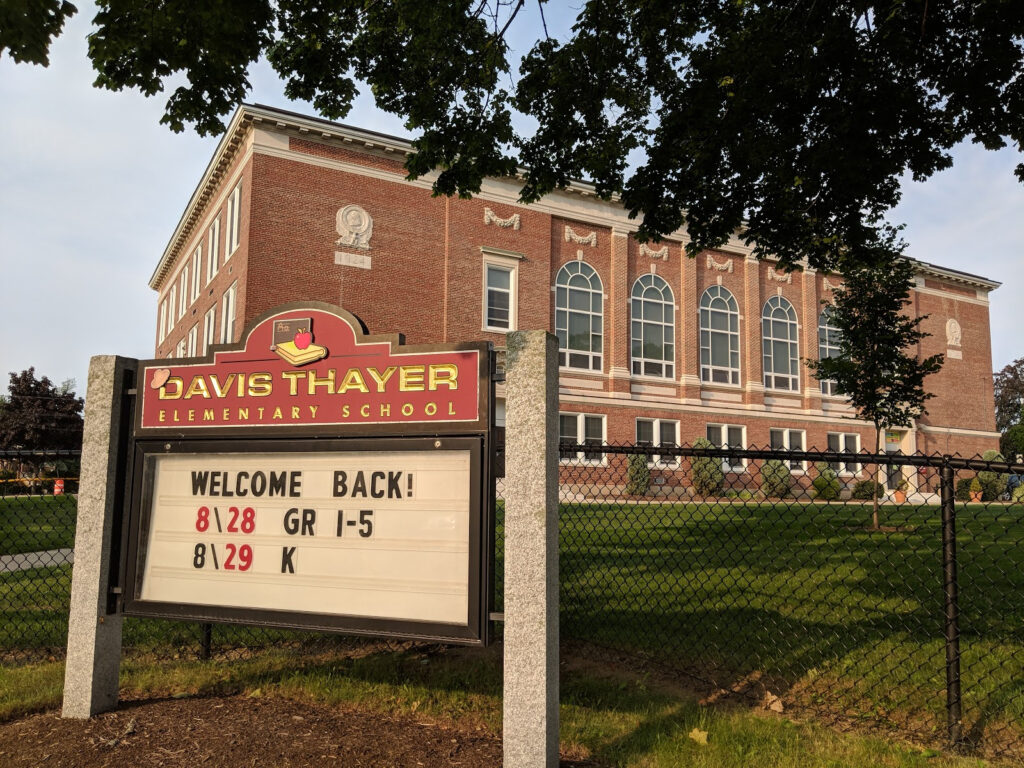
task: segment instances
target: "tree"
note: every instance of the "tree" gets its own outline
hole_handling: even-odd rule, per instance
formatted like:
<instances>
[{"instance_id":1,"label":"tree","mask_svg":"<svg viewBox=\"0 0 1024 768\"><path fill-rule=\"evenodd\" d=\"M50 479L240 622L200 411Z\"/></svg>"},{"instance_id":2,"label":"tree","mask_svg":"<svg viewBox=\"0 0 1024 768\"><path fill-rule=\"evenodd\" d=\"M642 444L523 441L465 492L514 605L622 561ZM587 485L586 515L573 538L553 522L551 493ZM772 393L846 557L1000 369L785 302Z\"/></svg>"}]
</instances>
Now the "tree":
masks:
<instances>
[{"instance_id":1,"label":"tree","mask_svg":"<svg viewBox=\"0 0 1024 768\"><path fill-rule=\"evenodd\" d=\"M882 431L887 427L910 426L913 420L926 413L925 402L934 395L923 388L924 379L941 368L944 355L938 354L919 360L916 347L927 335L919 327L924 317L911 317L906 314L914 271L914 263L897 255L903 246L895 241L895 232L889 232L885 242L879 244L879 251L866 260L871 266L857 266L851 260L843 274L843 285L834 292L831 322L841 331L838 357L807 361L817 379L835 381L837 393L847 396L860 417L874 425L876 436L876 453L882 453ZM877 496L873 504L873 528L879 528Z\"/></svg>"},{"instance_id":2,"label":"tree","mask_svg":"<svg viewBox=\"0 0 1024 768\"><path fill-rule=\"evenodd\" d=\"M668 3L645 0L582 0L575 26L560 41L547 34L546 13L566 11L538 0L540 37L517 63L505 39L516 20L523 21L525 0L335 0L231 0L214 4L178 0L100 0L88 49L99 87L157 93L177 82L162 120L177 132L190 122L203 135L222 131L222 119L249 91L247 68L263 54L286 82L287 97L310 100L324 117L340 120L350 111L360 81L368 85L380 108L402 116L417 137L406 167L413 178L436 169L435 193L469 195L479 191L483 177L522 174L521 199L530 202L576 178L590 178L601 197L619 196L629 213L640 218L640 239L669 235L686 222L691 256L739 231L758 255L832 269L843 254L872 257L885 214L898 202L903 174L922 180L951 165L950 148L967 138L991 149L1024 142L1024 3L1002 0L785 2L778 0ZM11 0L0 9L0 48L19 60L46 64L49 44L75 9L61 0ZM514 111L525 116L523 131L511 126Z\"/></svg>"},{"instance_id":3,"label":"tree","mask_svg":"<svg viewBox=\"0 0 1024 768\"><path fill-rule=\"evenodd\" d=\"M1013 426L1021 423L1024 418L1024 356L1012 362L993 375L996 416L996 427L998 431L1005 434Z\"/></svg>"},{"instance_id":4,"label":"tree","mask_svg":"<svg viewBox=\"0 0 1024 768\"><path fill-rule=\"evenodd\" d=\"M1017 456L1024 457L1024 424L1018 423L1008 428L1002 435L1000 439L1000 453L1007 457L1008 462L1015 463L1018 461Z\"/></svg>"},{"instance_id":5,"label":"tree","mask_svg":"<svg viewBox=\"0 0 1024 768\"><path fill-rule=\"evenodd\" d=\"M8 399L0 408L0 449L25 449L42 451L76 449L81 447L83 424L82 414L84 401L74 394L74 380L67 380L58 388L44 375L40 380L35 377L34 368L30 368L18 374L11 372Z\"/></svg>"}]
</instances>

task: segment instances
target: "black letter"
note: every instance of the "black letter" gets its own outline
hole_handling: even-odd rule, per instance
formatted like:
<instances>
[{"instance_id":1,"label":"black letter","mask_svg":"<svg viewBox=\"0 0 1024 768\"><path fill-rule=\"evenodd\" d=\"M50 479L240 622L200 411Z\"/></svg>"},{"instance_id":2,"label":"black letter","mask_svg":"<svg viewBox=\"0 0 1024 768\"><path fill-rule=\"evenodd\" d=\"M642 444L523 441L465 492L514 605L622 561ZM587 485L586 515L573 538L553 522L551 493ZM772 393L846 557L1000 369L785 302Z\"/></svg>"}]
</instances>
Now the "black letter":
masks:
<instances>
[{"instance_id":1,"label":"black letter","mask_svg":"<svg viewBox=\"0 0 1024 768\"><path fill-rule=\"evenodd\" d=\"M204 495L206 492L207 483L209 476L209 472L198 472L194 471L191 473L192 477L192 489L193 495Z\"/></svg>"},{"instance_id":2,"label":"black letter","mask_svg":"<svg viewBox=\"0 0 1024 768\"><path fill-rule=\"evenodd\" d=\"M267 482L265 474L261 471L257 471L252 477L252 489L253 495L258 497L263 495L266 489Z\"/></svg>"},{"instance_id":3,"label":"black letter","mask_svg":"<svg viewBox=\"0 0 1024 768\"><path fill-rule=\"evenodd\" d=\"M281 573L295 573L293 559L296 547L282 547L282 560Z\"/></svg>"},{"instance_id":4,"label":"black letter","mask_svg":"<svg viewBox=\"0 0 1024 768\"><path fill-rule=\"evenodd\" d=\"M236 476L236 487L235 492L237 496L242 497L246 496L248 494L248 490L243 488L243 479L248 479L250 473L243 471L239 471Z\"/></svg>"},{"instance_id":5,"label":"black letter","mask_svg":"<svg viewBox=\"0 0 1024 768\"><path fill-rule=\"evenodd\" d=\"M302 478L301 471L294 471L290 473L290 481L289 496L293 497L297 497L301 495L301 482Z\"/></svg>"},{"instance_id":6,"label":"black letter","mask_svg":"<svg viewBox=\"0 0 1024 768\"><path fill-rule=\"evenodd\" d=\"M278 495L282 496L286 496L286 472L276 473L272 471L270 474L270 496Z\"/></svg>"},{"instance_id":7,"label":"black letter","mask_svg":"<svg viewBox=\"0 0 1024 768\"><path fill-rule=\"evenodd\" d=\"M402 495L399 483L402 474L400 470L397 472L388 472L388 498L396 498L401 499Z\"/></svg>"},{"instance_id":8,"label":"black letter","mask_svg":"<svg viewBox=\"0 0 1024 768\"><path fill-rule=\"evenodd\" d=\"M283 522L284 529L287 534L293 535L298 532L299 528L298 512L298 508L290 508L285 514Z\"/></svg>"},{"instance_id":9,"label":"black letter","mask_svg":"<svg viewBox=\"0 0 1024 768\"><path fill-rule=\"evenodd\" d=\"M365 479L362 471L357 472L355 480L353 484L352 495L354 497L360 495L365 498L367 496Z\"/></svg>"},{"instance_id":10,"label":"black letter","mask_svg":"<svg viewBox=\"0 0 1024 768\"><path fill-rule=\"evenodd\" d=\"M210 488L209 493L213 496L217 496L221 495L220 490L220 484L222 480L221 473L217 472L212 472L210 480Z\"/></svg>"},{"instance_id":11,"label":"black letter","mask_svg":"<svg viewBox=\"0 0 1024 768\"><path fill-rule=\"evenodd\" d=\"M371 496L374 498L383 498L385 494L385 490L382 488L378 488L378 480L385 481L386 475L384 472L376 471L371 473Z\"/></svg>"},{"instance_id":12,"label":"black letter","mask_svg":"<svg viewBox=\"0 0 1024 768\"><path fill-rule=\"evenodd\" d=\"M333 496L338 497L345 496L347 492L347 474L343 471L334 471L334 489Z\"/></svg>"},{"instance_id":13,"label":"black letter","mask_svg":"<svg viewBox=\"0 0 1024 768\"><path fill-rule=\"evenodd\" d=\"M316 516L316 511L312 509L303 509L301 529L301 535L314 535L314 527Z\"/></svg>"}]
</instances>

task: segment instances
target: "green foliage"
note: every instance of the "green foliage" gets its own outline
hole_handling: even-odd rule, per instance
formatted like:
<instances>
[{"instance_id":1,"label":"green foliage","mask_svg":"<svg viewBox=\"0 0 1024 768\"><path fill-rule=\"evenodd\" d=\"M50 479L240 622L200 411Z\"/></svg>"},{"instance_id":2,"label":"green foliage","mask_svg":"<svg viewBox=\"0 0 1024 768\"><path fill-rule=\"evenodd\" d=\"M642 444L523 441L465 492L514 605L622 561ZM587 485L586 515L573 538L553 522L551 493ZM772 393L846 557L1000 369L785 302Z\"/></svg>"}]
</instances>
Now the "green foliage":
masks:
<instances>
[{"instance_id":1,"label":"green foliage","mask_svg":"<svg viewBox=\"0 0 1024 768\"><path fill-rule=\"evenodd\" d=\"M1015 503L1024 503L1024 483L1014 488L1012 495L1012 501Z\"/></svg>"},{"instance_id":2,"label":"green foliage","mask_svg":"<svg viewBox=\"0 0 1024 768\"><path fill-rule=\"evenodd\" d=\"M859 500L865 500L882 498L885 491L884 486L880 483L874 480L861 480L856 483L853 488L851 494L851 498Z\"/></svg>"},{"instance_id":3,"label":"green foliage","mask_svg":"<svg viewBox=\"0 0 1024 768\"><path fill-rule=\"evenodd\" d=\"M815 464L818 474L812 482L812 487L814 491L814 497L821 500L830 501L839 499L841 491L841 484L838 478L836 471L824 463Z\"/></svg>"},{"instance_id":4,"label":"green foliage","mask_svg":"<svg viewBox=\"0 0 1024 768\"><path fill-rule=\"evenodd\" d=\"M984 470L978 472L977 478L980 482L983 502L996 500L1005 492L1009 478L1007 474ZM982 457L985 461L1004 462L1004 457L998 451L988 450L983 453Z\"/></svg>"},{"instance_id":5,"label":"green foliage","mask_svg":"<svg viewBox=\"0 0 1024 768\"><path fill-rule=\"evenodd\" d=\"M649 489L651 476L647 461L647 457L643 455L631 454L627 460L627 474L628 478L626 488L626 492L631 495L638 496L642 496L646 495Z\"/></svg>"},{"instance_id":6,"label":"green foliage","mask_svg":"<svg viewBox=\"0 0 1024 768\"><path fill-rule=\"evenodd\" d=\"M704 496L712 496L721 494L724 483L724 473L721 459L717 457L698 457L692 458L691 469L691 484L698 494ZM704 449L711 449L716 448L707 438L700 438L693 443L693 448Z\"/></svg>"},{"instance_id":7,"label":"green foliage","mask_svg":"<svg viewBox=\"0 0 1024 768\"><path fill-rule=\"evenodd\" d=\"M1019 423L1011 426L1002 434L1000 441L1000 452L1011 461L1016 461L1017 455L1024 456L1024 423Z\"/></svg>"},{"instance_id":8,"label":"green foliage","mask_svg":"<svg viewBox=\"0 0 1024 768\"><path fill-rule=\"evenodd\" d=\"M955 487L954 498L959 501L969 501L970 497L971 487L973 478L963 477L957 480Z\"/></svg>"},{"instance_id":9,"label":"green foliage","mask_svg":"<svg viewBox=\"0 0 1024 768\"><path fill-rule=\"evenodd\" d=\"M976 477L971 479L969 487L970 493L973 495L983 492L983 487L979 479Z\"/></svg>"},{"instance_id":10,"label":"green foliage","mask_svg":"<svg viewBox=\"0 0 1024 768\"><path fill-rule=\"evenodd\" d=\"M264 55L284 81L288 98L308 100L327 118L344 118L364 82L379 108L400 116L418 137L406 167L413 178L437 170L436 193L473 195L487 176L510 176L525 167L520 196L529 203L579 178L591 178L600 197L619 195L644 239L664 236L687 224L689 254L720 245L739 230L757 254L825 269L876 240L908 174L921 181L952 164L949 148L968 138L991 149L1024 142L1024 103L1019 94L1023 67L1017 42L1024 33L1024 16L1017 3L942 4L829 2L804 4L755 2L653 3L643 0L583 0L572 29L548 34L524 18L532 4L494 0L477 2L256 0L210 3L99 0L88 50L101 88L136 88L150 96L174 84L162 120L176 130L192 122L201 133L219 133L222 119L249 92L248 69ZM0 53L8 49L16 60L46 63L49 44L75 9L63 0L14 1L0 4ZM515 62L505 34L513 36L523 59ZM512 109L526 116L518 133L513 128ZM625 161L636 148L641 151L633 172Z\"/></svg>"},{"instance_id":11,"label":"green foliage","mask_svg":"<svg viewBox=\"0 0 1024 768\"><path fill-rule=\"evenodd\" d=\"M994 395L996 414L996 429L1005 435L1013 426L1021 426L1024 410L1024 356L1009 364L993 375ZM1015 442L1018 447L1012 450L1001 442L1000 450L1006 455L1017 453L1024 453L1024 431Z\"/></svg>"},{"instance_id":12,"label":"green foliage","mask_svg":"<svg viewBox=\"0 0 1024 768\"><path fill-rule=\"evenodd\" d=\"M776 459L771 459L764 462L760 470L761 480L761 489L767 498L785 498L790 495L793 483L790 470L783 461Z\"/></svg>"},{"instance_id":13,"label":"green foliage","mask_svg":"<svg viewBox=\"0 0 1024 768\"><path fill-rule=\"evenodd\" d=\"M81 447L83 422L82 415L84 400L75 396L71 382L57 387L46 377L37 380L32 367L18 374L10 373L9 399L0 409L0 449L14 449L18 448L41 450L77 449Z\"/></svg>"}]
</instances>

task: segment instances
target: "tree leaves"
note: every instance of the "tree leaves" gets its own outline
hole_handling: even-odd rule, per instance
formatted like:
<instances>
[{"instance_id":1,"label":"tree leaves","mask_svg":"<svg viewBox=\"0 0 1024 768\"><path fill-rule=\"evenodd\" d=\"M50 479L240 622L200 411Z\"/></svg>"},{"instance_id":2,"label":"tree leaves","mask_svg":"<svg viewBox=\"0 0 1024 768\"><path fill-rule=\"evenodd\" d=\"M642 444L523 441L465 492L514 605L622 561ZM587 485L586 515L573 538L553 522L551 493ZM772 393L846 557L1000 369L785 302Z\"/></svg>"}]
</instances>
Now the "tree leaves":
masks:
<instances>
[{"instance_id":1,"label":"tree leaves","mask_svg":"<svg viewBox=\"0 0 1024 768\"><path fill-rule=\"evenodd\" d=\"M6 49L15 62L24 62L48 66L50 42L62 32L65 21L77 12L76 6L65 0L3 0L0 4L0 57Z\"/></svg>"},{"instance_id":2,"label":"tree leaves","mask_svg":"<svg viewBox=\"0 0 1024 768\"><path fill-rule=\"evenodd\" d=\"M74 394L72 381L67 381L58 388L46 377L37 380L32 367L18 374L11 372L8 397L0 406L0 449L14 449L18 448L35 450L80 449L83 425L82 412L85 402Z\"/></svg>"}]
</instances>

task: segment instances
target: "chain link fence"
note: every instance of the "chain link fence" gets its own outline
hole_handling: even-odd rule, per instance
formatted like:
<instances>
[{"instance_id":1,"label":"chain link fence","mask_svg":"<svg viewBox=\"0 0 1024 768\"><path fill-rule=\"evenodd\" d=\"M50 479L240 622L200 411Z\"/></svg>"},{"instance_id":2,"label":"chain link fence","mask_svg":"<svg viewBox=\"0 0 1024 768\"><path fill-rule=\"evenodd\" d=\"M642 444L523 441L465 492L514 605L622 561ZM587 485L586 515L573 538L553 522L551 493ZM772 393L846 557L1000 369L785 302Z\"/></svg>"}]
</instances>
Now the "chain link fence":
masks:
<instances>
[{"instance_id":1,"label":"chain link fence","mask_svg":"<svg viewBox=\"0 0 1024 768\"><path fill-rule=\"evenodd\" d=\"M1024 757L1024 466L955 457L563 444L560 497L562 637L573 653L613 654L618 663L657 668L694 682L707 704L743 698L772 710L805 714L839 726L895 733L924 743L957 744L986 755ZM76 508L77 454L0 454L0 654L6 663L46 662L64 657ZM311 655L363 645L401 649L403 643L288 630L128 618L124 630L125 655L142 659L237 659L270 648ZM496 503L495 611L502 611L504 501L499 478Z\"/></svg>"}]
</instances>

